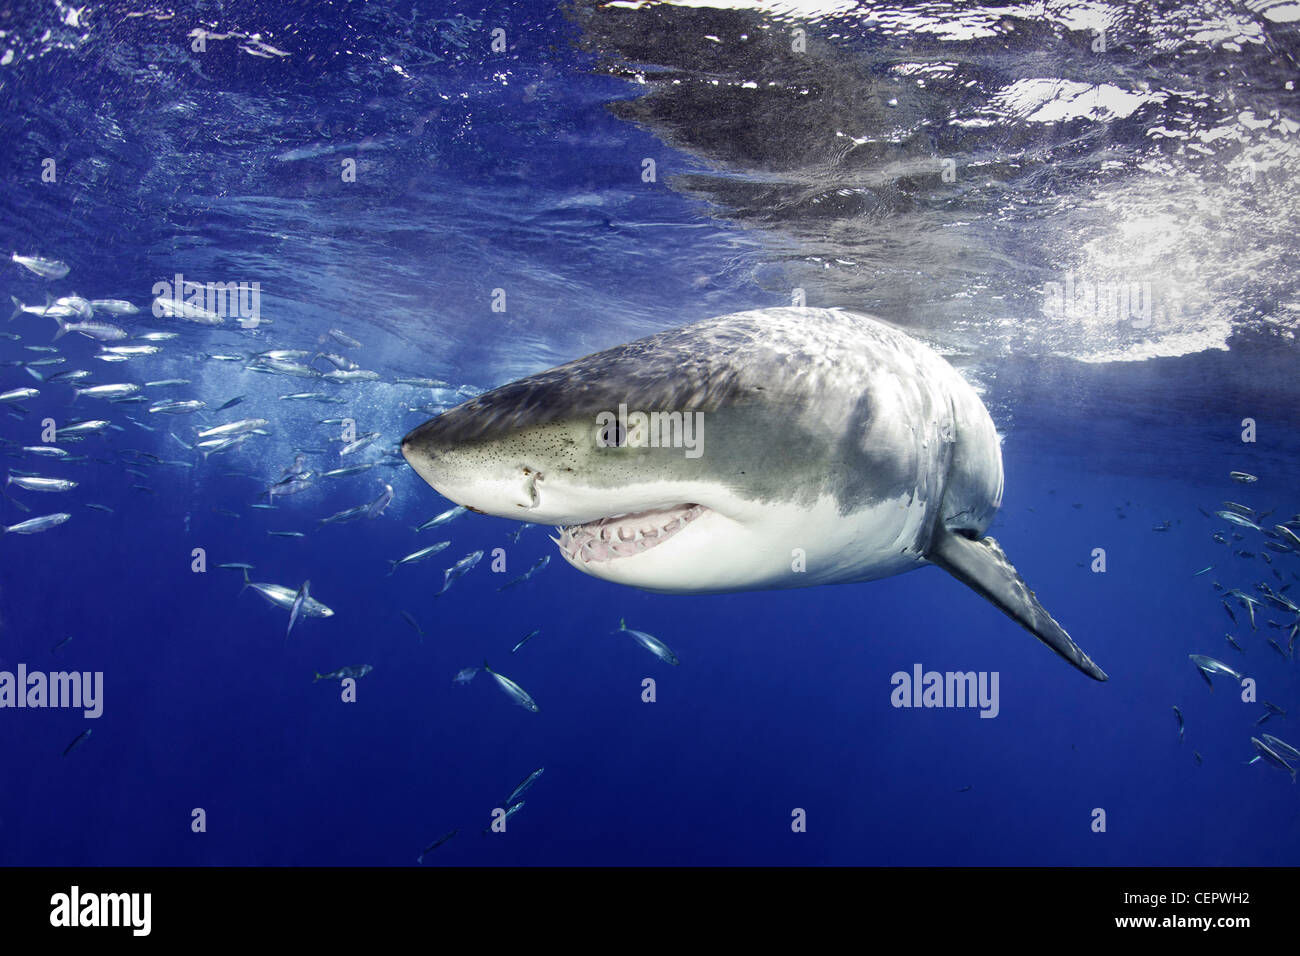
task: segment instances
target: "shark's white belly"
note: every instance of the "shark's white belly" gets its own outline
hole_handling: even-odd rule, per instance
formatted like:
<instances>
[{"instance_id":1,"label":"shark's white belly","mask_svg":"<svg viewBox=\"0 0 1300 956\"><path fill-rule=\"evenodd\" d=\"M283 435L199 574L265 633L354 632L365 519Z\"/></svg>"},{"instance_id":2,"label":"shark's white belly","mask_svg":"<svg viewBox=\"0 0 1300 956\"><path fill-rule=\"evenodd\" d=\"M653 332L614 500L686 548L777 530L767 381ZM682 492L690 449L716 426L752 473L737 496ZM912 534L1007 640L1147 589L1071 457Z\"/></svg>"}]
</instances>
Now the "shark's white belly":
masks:
<instances>
[{"instance_id":1,"label":"shark's white belly","mask_svg":"<svg viewBox=\"0 0 1300 956\"><path fill-rule=\"evenodd\" d=\"M807 507L790 503L716 502L720 510L708 510L673 536L640 553L604 560L587 560L583 554L571 555L561 546L561 555L573 566L592 576L660 593L702 593L800 587L876 579L911 570L926 563L923 554L931 523L927 503L917 495L881 502L845 516L830 495ZM673 495L683 491L674 486Z\"/></svg>"}]
</instances>

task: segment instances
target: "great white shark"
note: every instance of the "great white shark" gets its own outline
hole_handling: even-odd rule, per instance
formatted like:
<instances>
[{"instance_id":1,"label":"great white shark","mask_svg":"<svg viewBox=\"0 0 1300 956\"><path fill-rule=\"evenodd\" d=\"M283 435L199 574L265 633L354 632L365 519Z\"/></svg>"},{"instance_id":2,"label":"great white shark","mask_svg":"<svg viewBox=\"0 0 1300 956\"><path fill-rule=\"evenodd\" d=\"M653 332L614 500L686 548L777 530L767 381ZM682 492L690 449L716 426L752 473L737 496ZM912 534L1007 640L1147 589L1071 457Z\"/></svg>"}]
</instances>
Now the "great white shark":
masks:
<instances>
[{"instance_id":1,"label":"great white shark","mask_svg":"<svg viewBox=\"0 0 1300 956\"><path fill-rule=\"evenodd\" d=\"M837 309L771 308L717 317L608 349L486 392L417 427L404 438L401 451L414 470L441 495L476 512L556 527L561 555L580 572L663 594L725 592L868 581L935 564L979 593L1084 673L1100 681L1107 677L1042 606L993 538L982 536L1002 502L1003 474L999 436L980 397L955 369L928 347L878 319Z\"/></svg>"}]
</instances>

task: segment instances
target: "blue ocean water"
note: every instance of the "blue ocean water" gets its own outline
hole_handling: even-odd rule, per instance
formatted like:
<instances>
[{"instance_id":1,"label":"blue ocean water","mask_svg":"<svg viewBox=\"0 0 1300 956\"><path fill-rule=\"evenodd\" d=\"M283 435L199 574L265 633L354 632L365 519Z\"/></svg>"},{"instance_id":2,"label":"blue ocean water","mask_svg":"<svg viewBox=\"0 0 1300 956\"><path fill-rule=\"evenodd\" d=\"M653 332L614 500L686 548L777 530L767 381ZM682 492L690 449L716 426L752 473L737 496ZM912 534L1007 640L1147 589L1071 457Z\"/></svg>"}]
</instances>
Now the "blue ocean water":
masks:
<instances>
[{"instance_id":1,"label":"blue ocean water","mask_svg":"<svg viewBox=\"0 0 1300 956\"><path fill-rule=\"evenodd\" d=\"M15 3L0 25L0 251L67 262L69 274L51 281L9 262L2 286L24 305L68 295L133 301L139 315L95 315L130 332L178 332L157 354L104 363L100 343L24 312L1 329L0 392L35 387L0 417L7 469L78 482L62 494L5 487L3 525L64 511L69 521L42 533L0 535L0 670L103 672L103 716L67 709L0 709L0 862L11 864L411 864L438 836L458 830L423 866L569 864L1294 865L1300 844L1294 782L1253 755L1262 731L1300 745L1298 675L1287 637L1297 615L1225 596L1298 593L1300 558L1272 526L1300 512L1296 313L1295 7L1066 4L1050 11L958 4L730 4L717 4ZM405 432L478 392L599 349L717 314L789 304L798 289L810 304L877 313L936 347L977 386L1003 436L1006 497L991 529L1037 595L1111 678L1091 682L937 567L867 584L709 596L661 596L606 584L567 567L540 529L470 513L429 532L412 528L450 507L393 452ZM149 314L155 285L179 274L194 282L259 282L262 322L209 327ZM893 707L893 675L914 669L997 673L999 709ZM346 384L249 370L271 348L343 353L379 379ZM310 591L336 613L296 623L251 592L226 562L252 563L252 579ZM313 473L367 461L375 466L253 508L299 453ZM111 427L63 447L76 461L37 457L47 420L107 419ZM194 431L245 417L267 418L266 433L204 459ZM1050 288L1131 287L1131 312L1111 315L1094 301L1061 314ZM531 693L539 712L518 707L482 674L462 686L452 678L485 660ZM136 383L149 402L106 403L53 376L89 370L81 384ZM682 662L672 668L615 632L622 620L667 642ZM320 518L372 500L389 484L395 498L380 517L321 526ZM482 833L518 782L545 767L503 832ZM1203 682L1188 654L1214 656L1252 680ZM353 702L315 673L367 663ZM1250 507L1273 537L1213 517L1227 499ZM340 417L380 438L340 458ZM486 557L439 597L445 567L479 549ZM445 538L447 551L387 576L389 562ZM147 411L163 398L207 403L189 416ZM548 553L551 564L525 583L498 591Z\"/></svg>"}]
</instances>

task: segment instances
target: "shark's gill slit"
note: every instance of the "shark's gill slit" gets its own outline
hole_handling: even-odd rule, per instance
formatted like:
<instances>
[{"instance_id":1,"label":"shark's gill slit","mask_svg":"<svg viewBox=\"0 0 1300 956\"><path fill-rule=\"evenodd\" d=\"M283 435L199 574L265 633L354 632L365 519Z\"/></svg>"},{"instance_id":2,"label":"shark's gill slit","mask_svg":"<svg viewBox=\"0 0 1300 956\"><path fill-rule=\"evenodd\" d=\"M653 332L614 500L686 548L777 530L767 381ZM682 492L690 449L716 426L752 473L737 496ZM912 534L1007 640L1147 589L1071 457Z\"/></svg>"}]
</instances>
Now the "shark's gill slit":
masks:
<instances>
[{"instance_id":1,"label":"shark's gill slit","mask_svg":"<svg viewBox=\"0 0 1300 956\"><path fill-rule=\"evenodd\" d=\"M537 473L533 473L530 469L526 468L524 470L525 477L524 490L529 503L520 507L533 508L539 507L539 497L536 488L536 482L541 479L541 475Z\"/></svg>"}]
</instances>

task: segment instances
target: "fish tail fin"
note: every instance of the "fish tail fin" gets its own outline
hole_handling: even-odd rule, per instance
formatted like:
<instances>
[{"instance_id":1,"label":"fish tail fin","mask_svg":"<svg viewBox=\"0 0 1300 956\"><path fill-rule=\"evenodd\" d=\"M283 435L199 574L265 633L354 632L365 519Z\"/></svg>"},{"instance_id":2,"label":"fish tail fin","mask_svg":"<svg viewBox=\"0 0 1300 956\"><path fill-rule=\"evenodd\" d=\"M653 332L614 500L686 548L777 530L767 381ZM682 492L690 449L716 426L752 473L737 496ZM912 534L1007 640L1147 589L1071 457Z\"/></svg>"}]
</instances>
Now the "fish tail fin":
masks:
<instances>
[{"instance_id":1,"label":"fish tail fin","mask_svg":"<svg viewBox=\"0 0 1300 956\"><path fill-rule=\"evenodd\" d=\"M14 309L8 321L12 321L22 314L25 309L25 306L16 296L10 295L11 300L14 305Z\"/></svg>"},{"instance_id":2,"label":"fish tail fin","mask_svg":"<svg viewBox=\"0 0 1300 956\"><path fill-rule=\"evenodd\" d=\"M313 682L314 683L320 680L323 676L319 672L315 672L315 676Z\"/></svg>"},{"instance_id":3,"label":"fish tail fin","mask_svg":"<svg viewBox=\"0 0 1300 956\"><path fill-rule=\"evenodd\" d=\"M620 622L619 627L620 630L626 630L625 618L620 618Z\"/></svg>"},{"instance_id":4,"label":"fish tail fin","mask_svg":"<svg viewBox=\"0 0 1300 956\"><path fill-rule=\"evenodd\" d=\"M1099 681L1108 680L1107 675L1097 666L1041 604L993 538L974 539L939 526L925 557L988 600L1082 672Z\"/></svg>"},{"instance_id":5,"label":"fish tail fin","mask_svg":"<svg viewBox=\"0 0 1300 956\"><path fill-rule=\"evenodd\" d=\"M52 317L57 324L58 328L54 335L53 340L56 341L68 333L68 323L60 315L53 315Z\"/></svg>"},{"instance_id":6,"label":"fish tail fin","mask_svg":"<svg viewBox=\"0 0 1300 956\"><path fill-rule=\"evenodd\" d=\"M244 583L240 590L241 595L245 589L249 586L251 582L249 577L247 568L242 568L241 570L243 575Z\"/></svg>"}]
</instances>

